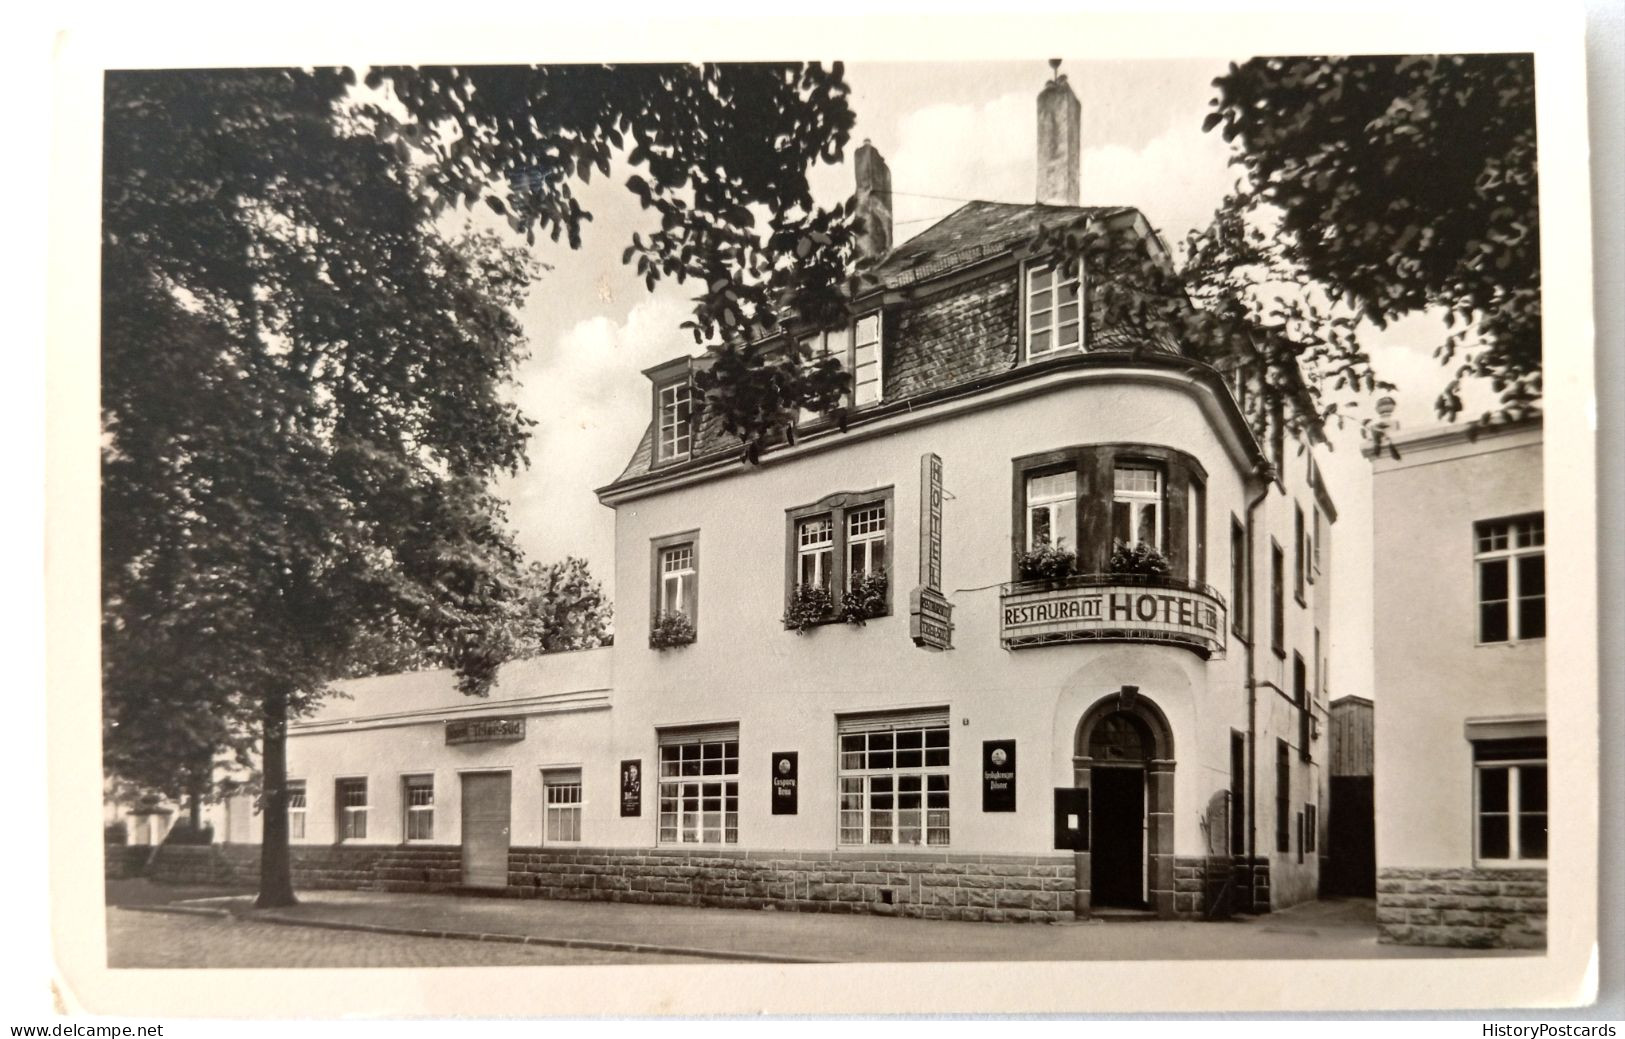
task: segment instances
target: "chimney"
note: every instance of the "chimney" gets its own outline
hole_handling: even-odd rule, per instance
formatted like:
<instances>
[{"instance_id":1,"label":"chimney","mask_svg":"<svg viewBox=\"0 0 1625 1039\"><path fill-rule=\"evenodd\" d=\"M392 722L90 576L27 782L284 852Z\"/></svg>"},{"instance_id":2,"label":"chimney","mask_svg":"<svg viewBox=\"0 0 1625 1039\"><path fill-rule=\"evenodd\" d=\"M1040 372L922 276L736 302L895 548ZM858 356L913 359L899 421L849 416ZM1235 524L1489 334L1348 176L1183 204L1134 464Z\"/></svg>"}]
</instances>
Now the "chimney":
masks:
<instances>
[{"instance_id":1,"label":"chimney","mask_svg":"<svg viewBox=\"0 0 1625 1039\"><path fill-rule=\"evenodd\" d=\"M1080 175L1081 105L1068 83L1067 77L1057 72L1053 79L1045 85L1037 99L1037 202L1050 205L1078 206L1080 202ZM1061 59L1050 59L1051 70L1058 70Z\"/></svg>"},{"instance_id":2,"label":"chimney","mask_svg":"<svg viewBox=\"0 0 1625 1039\"><path fill-rule=\"evenodd\" d=\"M1375 408L1378 418L1377 428L1386 432L1391 432L1399 429L1399 422L1391 420L1397 405L1395 399L1390 396L1385 396L1376 401Z\"/></svg>"},{"instance_id":3,"label":"chimney","mask_svg":"<svg viewBox=\"0 0 1625 1039\"><path fill-rule=\"evenodd\" d=\"M892 194L889 168L880 153L866 138L855 153L856 213L864 225L864 232L858 241L859 256L877 260L888 252L892 244Z\"/></svg>"}]
</instances>

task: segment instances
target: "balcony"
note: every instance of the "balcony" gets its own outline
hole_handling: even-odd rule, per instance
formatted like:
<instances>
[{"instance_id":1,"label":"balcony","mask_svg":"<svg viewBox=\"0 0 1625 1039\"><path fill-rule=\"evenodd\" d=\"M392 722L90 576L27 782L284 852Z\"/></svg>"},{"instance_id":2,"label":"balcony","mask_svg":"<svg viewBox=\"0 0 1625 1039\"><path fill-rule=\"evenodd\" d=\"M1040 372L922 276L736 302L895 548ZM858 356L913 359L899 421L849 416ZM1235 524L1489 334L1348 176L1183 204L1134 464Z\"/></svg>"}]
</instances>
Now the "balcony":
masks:
<instances>
[{"instance_id":1,"label":"balcony","mask_svg":"<svg viewBox=\"0 0 1625 1039\"><path fill-rule=\"evenodd\" d=\"M1226 602L1208 585L1179 578L1115 574L1083 574L1052 581L1024 581L1002 585L1000 603L1000 636L1005 649L1018 649L1047 644L1092 641L1135 642L1176 645L1188 649L1205 659L1224 652L1228 627Z\"/></svg>"}]
</instances>

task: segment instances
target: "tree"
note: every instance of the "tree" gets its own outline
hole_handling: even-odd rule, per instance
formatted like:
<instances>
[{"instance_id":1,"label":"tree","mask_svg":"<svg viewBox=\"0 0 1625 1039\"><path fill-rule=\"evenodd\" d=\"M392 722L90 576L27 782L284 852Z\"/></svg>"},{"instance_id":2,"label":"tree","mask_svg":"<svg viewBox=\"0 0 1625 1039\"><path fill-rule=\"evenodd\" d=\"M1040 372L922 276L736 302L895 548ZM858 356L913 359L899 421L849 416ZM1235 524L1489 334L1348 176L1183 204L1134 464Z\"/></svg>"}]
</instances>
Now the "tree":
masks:
<instances>
[{"instance_id":1,"label":"tree","mask_svg":"<svg viewBox=\"0 0 1625 1039\"><path fill-rule=\"evenodd\" d=\"M854 124L842 65L751 63L373 68L366 85L389 93L392 104L371 104L362 110L381 135L428 164L425 182L437 208L485 205L532 243L540 232L578 247L584 224L592 219L573 194L572 181L608 175L617 157L635 170L626 185L655 219L649 231L636 233L623 254L651 288L663 277L697 285L694 316L684 327L709 348L715 366L696 380L704 402L752 458L804 408L827 413L838 406L845 383L838 360L805 358L785 342L764 343L789 318L818 330L846 322L846 287L857 269L855 237L863 231L851 201L827 209L814 206L805 174L815 162L839 162Z\"/></svg>"},{"instance_id":2,"label":"tree","mask_svg":"<svg viewBox=\"0 0 1625 1039\"><path fill-rule=\"evenodd\" d=\"M528 423L503 396L525 348L516 312L531 279L527 259L486 235L452 242L437 234L408 163L345 114L352 77L341 70L112 73L106 83L103 256L104 578L108 762L121 768L150 754L154 768L217 743L260 749L264 819L260 904L292 902L287 840L285 745L287 722L311 708L349 667L352 649L377 633L406 633L458 671L464 692L481 692L508 653L503 622L517 588L517 554L488 481L523 464Z\"/></svg>"},{"instance_id":3,"label":"tree","mask_svg":"<svg viewBox=\"0 0 1625 1039\"><path fill-rule=\"evenodd\" d=\"M319 702L332 681L400 657L400 646L457 669L464 692L482 693L502 661L527 648L594 641L603 630L583 568L531 571L529 592L490 477L522 466L528 424L504 394L525 348L515 312L534 275L524 253L484 233L449 242L437 229L452 207L486 205L532 243L538 231L577 244L589 215L572 196L571 180L605 173L618 151L638 172L627 184L659 223L628 250L649 285L666 276L700 285L692 333L764 380L777 398L770 412L832 404L839 371L754 347L788 312L811 324L845 319L842 292L855 229L850 206L815 209L805 179L812 161L839 159L853 121L839 65L752 65L375 69L362 91L350 69L111 73L106 82L103 189L104 683L108 767L142 762L168 783L203 749L261 750L264 833L260 904L290 903L284 749L287 723ZM744 437L755 436L760 402L735 400L723 386L710 400ZM547 613L574 603L584 614L548 629Z\"/></svg>"},{"instance_id":4,"label":"tree","mask_svg":"<svg viewBox=\"0 0 1625 1039\"><path fill-rule=\"evenodd\" d=\"M1225 204L1231 216L1279 221L1278 256L1377 326L1402 315L1439 307L1453 330L1435 353L1457 368L1435 405L1442 418L1454 419L1461 409L1459 382L1467 376L1490 379L1506 412L1517 414L1537 402L1541 389L1539 220L1533 57L1525 54L1431 56L1254 58L1215 80L1218 96L1204 125L1239 143L1249 185Z\"/></svg>"},{"instance_id":5,"label":"tree","mask_svg":"<svg viewBox=\"0 0 1625 1039\"><path fill-rule=\"evenodd\" d=\"M612 611L599 582L592 577L584 559L568 556L564 561L549 564L531 563L523 573L514 608L511 638L515 654L522 657L592 648L610 644L613 637L610 631Z\"/></svg>"}]
</instances>

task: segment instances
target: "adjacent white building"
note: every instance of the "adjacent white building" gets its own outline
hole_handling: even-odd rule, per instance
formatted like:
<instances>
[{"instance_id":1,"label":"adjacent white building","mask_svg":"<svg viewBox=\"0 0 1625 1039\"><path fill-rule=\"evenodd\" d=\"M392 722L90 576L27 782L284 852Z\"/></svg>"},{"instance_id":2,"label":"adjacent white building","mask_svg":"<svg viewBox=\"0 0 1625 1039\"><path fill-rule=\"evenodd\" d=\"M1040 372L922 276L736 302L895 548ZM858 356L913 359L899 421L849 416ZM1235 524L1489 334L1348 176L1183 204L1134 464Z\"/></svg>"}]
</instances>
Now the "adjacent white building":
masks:
<instances>
[{"instance_id":1,"label":"adjacent white building","mask_svg":"<svg viewBox=\"0 0 1625 1039\"><path fill-rule=\"evenodd\" d=\"M1475 431L1465 425L1393 434L1378 450L1368 450L1374 473L1375 579L1375 771L1379 916L1384 940L1417 944L1539 946L1545 941L1547 830L1545 683L1545 549L1542 483L1542 426L1539 417Z\"/></svg>"}]
</instances>

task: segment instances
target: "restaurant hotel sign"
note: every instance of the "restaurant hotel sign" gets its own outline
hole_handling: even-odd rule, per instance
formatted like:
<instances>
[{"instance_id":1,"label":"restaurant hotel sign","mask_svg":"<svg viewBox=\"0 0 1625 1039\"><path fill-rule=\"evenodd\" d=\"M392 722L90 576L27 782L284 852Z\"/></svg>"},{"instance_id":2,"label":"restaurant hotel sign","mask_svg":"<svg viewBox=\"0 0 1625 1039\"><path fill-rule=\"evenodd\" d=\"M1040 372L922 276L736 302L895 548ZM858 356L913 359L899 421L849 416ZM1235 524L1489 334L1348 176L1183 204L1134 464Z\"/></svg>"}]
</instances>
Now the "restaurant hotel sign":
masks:
<instances>
[{"instance_id":1,"label":"restaurant hotel sign","mask_svg":"<svg viewBox=\"0 0 1625 1039\"><path fill-rule=\"evenodd\" d=\"M910 635L916 646L939 650L952 648L952 605L942 593L943 476L941 457L933 453L921 456L920 536L919 566L920 584L910 593Z\"/></svg>"},{"instance_id":2,"label":"restaurant hotel sign","mask_svg":"<svg viewBox=\"0 0 1625 1039\"><path fill-rule=\"evenodd\" d=\"M1226 605L1212 592L1167 581L1154 584L1115 582L1110 576L1073 578L1047 585L1027 584L1008 585L1001 599L1001 636L1007 648L1053 642L1099 640L1164 642L1188 646L1205 656L1225 649Z\"/></svg>"},{"instance_id":3,"label":"restaurant hotel sign","mask_svg":"<svg viewBox=\"0 0 1625 1039\"><path fill-rule=\"evenodd\" d=\"M446 745L453 745L492 742L522 741L525 737L525 719L521 717L504 718L481 718L449 721L445 723Z\"/></svg>"}]
</instances>

